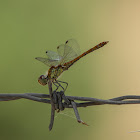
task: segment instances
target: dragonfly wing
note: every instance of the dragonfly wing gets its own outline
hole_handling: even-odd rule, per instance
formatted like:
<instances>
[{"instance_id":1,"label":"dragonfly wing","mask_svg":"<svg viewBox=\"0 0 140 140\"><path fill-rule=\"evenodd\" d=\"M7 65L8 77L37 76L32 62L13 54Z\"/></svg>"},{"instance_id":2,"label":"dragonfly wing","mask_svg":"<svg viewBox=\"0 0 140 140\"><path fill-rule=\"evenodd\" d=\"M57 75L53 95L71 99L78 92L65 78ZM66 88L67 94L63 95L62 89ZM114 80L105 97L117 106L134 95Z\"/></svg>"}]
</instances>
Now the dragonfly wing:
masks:
<instances>
[{"instance_id":1,"label":"dragonfly wing","mask_svg":"<svg viewBox=\"0 0 140 140\"><path fill-rule=\"evenodd\" d=\"M48 66L49 66L49 67L58 65L60 62L59 60L53 60L48 58L36 57L35 59L42 62L43 63Z\"/></svg>"},{"instance_id":2,"label":"dragonfly wing","mask_svg":"<svg viewBox=\"0 0 140 140\"><path fill-rule=\"evenodd\" d=\"M63 57L65 49L65 45L63 44L62 44L58 46L57 49L58 55L62 57L61 58Z\"/></svg>"},{"instance_id":3,"label":"dragonfly wing","mask_svg":"<svg viewBox=\"0 0 140 140\"><path fill-rule=\"evenodd\" d=\"M58 62L61 58L61 56L57 53L53 51L46 51L46 53L49 59L54 60L58 60Z\"/></svg>"},{"instance_id":4,"label":"dragonfly wing","mask_svg":"<svg viewBox=\"0 0 140 140\"><path fill-rule=\"evenodd\" d=\"M80 48L77 42L75 41L77 40L71 39L67 41L65 42L67 43L58 46L57 49L58 53L61 57L60 63L63 64L72 60L78 56L80 55Z\"/></svg>"},{"instance_id":5,"label":"dragonfly wing","mask_svg":"<svg viewBox=\"0 0 140 140\"><path fill-rule=\"evenodd\" d=\"M80 53L81 55L80 46L76 40L74 39L70 39L66 41L65 44L66 45L70 46L73 50L79 57Z\"/></svg>"}]
</instances>

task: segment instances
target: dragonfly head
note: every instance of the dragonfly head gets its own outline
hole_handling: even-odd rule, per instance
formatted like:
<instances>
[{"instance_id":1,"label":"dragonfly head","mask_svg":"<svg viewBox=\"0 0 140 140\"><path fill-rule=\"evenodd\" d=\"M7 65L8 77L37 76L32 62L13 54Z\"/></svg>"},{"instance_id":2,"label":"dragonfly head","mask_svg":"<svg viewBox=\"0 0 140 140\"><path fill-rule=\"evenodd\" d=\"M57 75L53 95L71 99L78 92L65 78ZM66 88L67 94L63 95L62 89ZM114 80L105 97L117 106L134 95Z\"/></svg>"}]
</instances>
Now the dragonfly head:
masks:
<instances>
[{"instance_id":1,"label":"dragonfly head","mask_svg":"<svg viewBox=\"0 0 140 140\"><path fill-rule=\"evenodd\" d=\"M48 80L48 78L46 76L42 75L38 78L38 82L42 85L45 86L47 84Z\"/></svg>"}]
</instances>

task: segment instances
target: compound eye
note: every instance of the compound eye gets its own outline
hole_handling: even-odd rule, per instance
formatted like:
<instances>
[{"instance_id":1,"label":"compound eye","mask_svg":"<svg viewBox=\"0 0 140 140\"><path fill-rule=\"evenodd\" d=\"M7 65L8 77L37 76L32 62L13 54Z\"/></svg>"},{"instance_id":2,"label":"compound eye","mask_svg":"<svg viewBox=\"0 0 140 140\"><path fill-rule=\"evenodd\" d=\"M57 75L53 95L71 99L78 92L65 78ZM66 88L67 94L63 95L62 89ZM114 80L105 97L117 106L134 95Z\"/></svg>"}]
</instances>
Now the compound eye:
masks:
<instances>
[{"instance_id":1,"label":"compound eye","mask_svg":"<svg viewBox=\"0 0 140 140\"><path fill-rule=\"evenodd\" d=\"M43 85L43 86L47 84L47 80L48 81L46 76L42 75L38 78L38 82L42 85Z\"/></svg>"},{"instance_id":2,"label":"compound eye","mask_svg":"<svg viewBox=\"0 0 140 140\"><path fill-rule=\"evenodd\" d=\"M45 79L46 78L43 74L42 76L41 74L40 79Z\"/></svg>"}]
</instances>

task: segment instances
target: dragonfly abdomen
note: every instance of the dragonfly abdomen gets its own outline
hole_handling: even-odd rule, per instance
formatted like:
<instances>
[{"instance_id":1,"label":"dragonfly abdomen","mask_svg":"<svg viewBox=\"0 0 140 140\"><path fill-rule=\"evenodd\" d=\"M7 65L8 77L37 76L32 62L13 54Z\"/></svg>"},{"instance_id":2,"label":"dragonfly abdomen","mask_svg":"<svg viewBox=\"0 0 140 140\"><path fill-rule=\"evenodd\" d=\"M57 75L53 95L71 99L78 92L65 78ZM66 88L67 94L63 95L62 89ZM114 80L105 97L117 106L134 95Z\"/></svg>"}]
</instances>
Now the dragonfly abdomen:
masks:
<instances>
[{"instance_id":1,"label":"dragonfly abdomen","mask_svg":"<svg viewBox=\"0 0 140 140\"><path fill-rule=\"evenodd\" d=\"M74 59L64 64L65 68L66 69L67 69L71 66L77 61L81 58L90 53L102 47L108 43L108 41L104 42L103 42L95 46L82 54Z\"/></svg>"}]
</instances>

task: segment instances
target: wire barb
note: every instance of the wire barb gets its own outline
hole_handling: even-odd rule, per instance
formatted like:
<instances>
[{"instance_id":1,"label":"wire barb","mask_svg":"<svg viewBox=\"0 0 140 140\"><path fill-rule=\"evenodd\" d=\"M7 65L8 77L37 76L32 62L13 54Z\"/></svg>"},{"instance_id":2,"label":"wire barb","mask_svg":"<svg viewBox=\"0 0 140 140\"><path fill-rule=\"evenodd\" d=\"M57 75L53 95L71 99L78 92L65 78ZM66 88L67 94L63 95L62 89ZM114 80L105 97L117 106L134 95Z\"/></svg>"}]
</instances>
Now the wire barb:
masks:
<instances>
[{"instance_id":1,"label":"wire barb","mask_svg":"<svg viewBox=\"0 0 140 140\"><path fill-rule=\"evenodd\" d=\"M50 132L53 127L54 120L55 114L55 105L53 101L53 96L52 87L52 83L49 79L48 84L50 96L51 110L51 116L49 128Z\"/></svg>"},{"instance_id":2,"label":"wire barb","mask_svg":"<svg viewBox=\"0 0 140 140\"><path fill-rule=\"evenodd\" d=\"M78 122L88 126L88 124L87 124L80 119L80 116L77 109L76 103L73 101L71 101L71 103L73 107L75 114L76 117Z\"/></svg>"}]
</instances>

